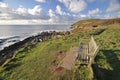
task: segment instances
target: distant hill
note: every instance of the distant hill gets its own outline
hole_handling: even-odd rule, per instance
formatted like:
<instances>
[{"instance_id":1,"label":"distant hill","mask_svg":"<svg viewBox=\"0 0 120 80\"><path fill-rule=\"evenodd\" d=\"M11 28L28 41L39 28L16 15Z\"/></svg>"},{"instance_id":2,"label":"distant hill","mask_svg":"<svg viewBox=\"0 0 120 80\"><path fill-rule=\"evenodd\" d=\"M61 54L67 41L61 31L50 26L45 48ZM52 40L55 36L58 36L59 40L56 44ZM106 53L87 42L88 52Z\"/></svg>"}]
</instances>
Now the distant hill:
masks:
<instances>
[{"instance_id":1,"label":"distant hill","mask_svg":"<svg viewBox=\"0 0 120 80\"><path fill-rule=\"evenodd\" d=\"M120 24L120 18L115 18L113 19L93 19L85 20L81 20L73 24L72 25L72 29L74 29L70 32L77 33L75 32L87 31L95 29L95 27L99 28L97 27L101 28L99 27L104 26L115 24Z\"/></svg>"},{"instance_id":2,"label":"distant hill","mask_svg":"<svg viewBox=\"0 0 120 80\"><path fill-rule=\"evenodd\" d=\"M117 24L115 23L120 24L120 18L116 18L114 19L96 19L82 20L77 22L72 25L72 26L76 27L75 26L79 27L82 26L91 26L95 25L102 26L106 25Z\"/></svg>"}]
</instances>

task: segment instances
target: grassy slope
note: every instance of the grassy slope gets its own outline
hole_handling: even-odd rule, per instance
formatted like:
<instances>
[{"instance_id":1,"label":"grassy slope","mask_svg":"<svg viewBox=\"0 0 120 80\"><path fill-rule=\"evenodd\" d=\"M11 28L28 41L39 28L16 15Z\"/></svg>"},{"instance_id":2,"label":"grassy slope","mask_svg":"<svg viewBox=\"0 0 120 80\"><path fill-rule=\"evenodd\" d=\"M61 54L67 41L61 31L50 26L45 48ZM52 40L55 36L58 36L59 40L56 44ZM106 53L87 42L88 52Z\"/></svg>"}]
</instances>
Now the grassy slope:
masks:
<instances>
[{"instance_id":1,"label":"grassy slope","mask_svg":"<svg viewBox=\"0 0 120 80\"><path fill-rule=\"evenodd\" d=\"M3 70L0 76L4 79L7 80L20 80L18 79L23 80L39 80L43 79L45 80L49 79L51 75L48 69L51 64L51 63L54 58L56 53L60 51L68 51L71 46L74 46L79 44L79 42L77 38L77 36L73 36L75 37L68 37L64 38L66 37L59 39L51 40L41 43L37 45L36 46L36 47L31 50L21 49L10 62L1 68L1 70Z\"/></svg>"},{"instance_id":2,"label":"grassy slope","mask_svg":"<svg viewBox=\"0 0 120 80\"><path fill-rule=\"evenodd\" d=\"M97 41L98 42L100 46L100 50L95 60L98 66L97 71L98 69L99 74L98 72L98 75L101 75L102 79L103 80L119 80L120 78L120 25L112 25L107 27L109 28L104 32L98 36L96 37Z\"/></svg>"},{"instance_id":3,"label":"grassy slope","mask_svg":"<svg viewBox=\"0 0 120 80\"><path fill-rule=\"evenodd\" d=\"M26 50L26 48L20 50L8 63L1 67L0 68L0 78L4 79L5 80L46 80L50 79L52 75L49 70L49 66L50 66L52 61L55 57L55 54L60 51L67 51L69 50L71 46L78 46L82 37L83 39L87 40L90 36L91 32L89 34L89 32L87 33L81 33L73 34L73 35L57 39L53 39L48 41L46 41L37 45L36 46L36 47L30 50ZM94 70L97 77L97 78L101 78L101 80L116 80L120 79L120 66L119 68L120 62L120 25L114 24L115 25L107 26L102 26L107 29L106 30L100 34L94 36L98 43L100 47L100 50L95 60L97 67L95 67L95 70ZM87 71L89 71L88 69L84 67L80 67L79 70L77 67L78 74L73 75L79 79L77 80L85 78L87 79L85 80L89 79L86 77L91 76L89 77L93 76L89 74L92 74ZM72 74L68 73L66 76L62 76L61 80L63 78L66 80L65 77L68 76L68 77ZM94 33L93 31L92 33ZM54 77L53 79L55 79Z\"/></svg>"}]
</instances>

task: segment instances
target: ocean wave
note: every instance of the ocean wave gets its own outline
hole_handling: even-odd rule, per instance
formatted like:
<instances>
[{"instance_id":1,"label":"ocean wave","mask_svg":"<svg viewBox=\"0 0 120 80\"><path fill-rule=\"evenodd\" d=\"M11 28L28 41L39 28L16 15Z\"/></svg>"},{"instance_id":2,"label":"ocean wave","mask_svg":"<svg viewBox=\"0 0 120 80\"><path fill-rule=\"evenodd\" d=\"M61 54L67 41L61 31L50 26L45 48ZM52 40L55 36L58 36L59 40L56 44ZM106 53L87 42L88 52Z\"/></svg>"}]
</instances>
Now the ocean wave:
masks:
<instances>
[{"instance_id":1,"label":"ocean wave","mask_svg":"<svg viewBox=\"0 0 120 80\"><path fill-rule=\"evenodd\" d=\"M9 37L5 37L1 39L0 40L0 50L4 49L4 47L7 47L11 45L20 41L24 40L26 37L20 36L11 36Z\"/></svg>"}]
</instances>

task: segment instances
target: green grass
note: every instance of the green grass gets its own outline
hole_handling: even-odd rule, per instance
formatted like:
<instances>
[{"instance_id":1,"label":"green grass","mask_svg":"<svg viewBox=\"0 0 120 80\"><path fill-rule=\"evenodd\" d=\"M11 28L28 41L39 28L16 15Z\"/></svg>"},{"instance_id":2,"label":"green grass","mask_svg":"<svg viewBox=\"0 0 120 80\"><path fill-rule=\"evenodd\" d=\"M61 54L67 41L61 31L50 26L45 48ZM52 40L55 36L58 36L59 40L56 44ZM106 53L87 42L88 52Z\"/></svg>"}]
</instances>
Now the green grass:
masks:
<instances>
[{"instance_id":1,"label":"green grass","mask_svg":"<svg viewBox=\"0 0 120 80\"><path fill-rule=\"evenodd\" d=\"M0 77L5 80L42 80L40 79L44 80L48 80L51 76L51 72L50 74L49 68L51 64L52 60L54 60L55 56L55 54L59 52L60 51L67 51L69 50L71 46L78 46L79 44L79 38L78 40L77 36L76 34L73 38L72 36L65 37L58 39L53 39L40 43L33 48L34 49L28 50L25 48L22 49L17 52L15 56L11 59L10 59L8 63L4 65L0 68L1 70Z\"/></svg>"},{"instance_id":2,"label":"green grass","mask_svg":"<svg viewBox=\"0 0 120 80\"><path fill-rule=\"evenodd\" d=\"M100 75L102 74L101 78L98 80L101 80L102 77L102 80L119 80L120 78L120 25L112 25L107 27L109 28L104 32L98 36L96 36L96 39L99 44L100 48L100 50L96 58L95 59L97 65L97 69L99 73L97 74Z\"/></svg>"},{"instance_id":3,"label":"green grass","mask_svg":"<svg viewBox=\"0 0 120 80\"><path fill-rule=\"evenodd\" d=\"M95 75L95 79L102 80L119 80L120 78L120 37L120 25L115 24L115 25L108 26L104 26L105 30L106 31L100 32L101 31L89 32L83 33L83 32L71 35L72 36L67 36L57 39L51 39L47 41L37 44L34 48L30 49L27 49L27 47L20 49L13 58L8 60L4 65L0 67L0 76L1 80L50 80L51 78L55 80L69 80L69 76L73 76L75 80L91 80L93 77L92 70L91 72L91 67L84 67L86 66L81 67L81 66L76 68L76 72L74 72L66 71L66 74L62 76L57 77L50 73L49 68L51 64L51 63L55 58L56 53L57 53L60 51L69 51L69 49L73 46L79 46L80 42L86 43L89 39L91 34L95 34L95 36L94 37L97 42L98 45L99 43L100 50L95 59L95 67L93 67Z\"/></svg>"}]
</instances>

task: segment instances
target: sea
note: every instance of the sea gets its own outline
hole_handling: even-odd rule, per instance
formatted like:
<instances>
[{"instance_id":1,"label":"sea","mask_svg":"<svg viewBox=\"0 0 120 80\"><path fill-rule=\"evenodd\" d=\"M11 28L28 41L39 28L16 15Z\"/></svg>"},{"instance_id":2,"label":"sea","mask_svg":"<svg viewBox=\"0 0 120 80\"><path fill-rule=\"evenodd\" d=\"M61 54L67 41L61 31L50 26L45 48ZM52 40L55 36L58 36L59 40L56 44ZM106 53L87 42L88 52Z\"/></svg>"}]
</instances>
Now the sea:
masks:
<instances>
[{"instance_id":1,"label":"sea","mask_svg":"<svg viewBox=\"0 0 120 80\"><path fill-rule=\"evenodd\" d=\"M4 48L9 46L13 44L23 40L28 37L35 35L36 35L42 32L46 31L50 32L48 31L60 31L58 32L64 31L68 31L72 28L71 27L70 25L9 25L11 26L7 25L8 26L4 25L0 25L0 50L4 49Z\"/></svg>"}]
</instances>

